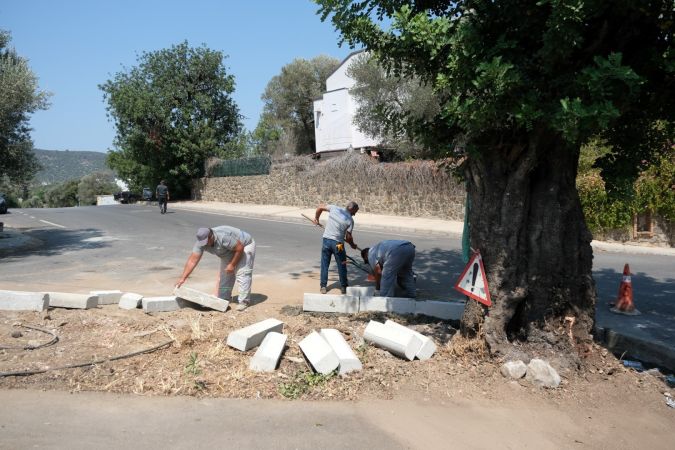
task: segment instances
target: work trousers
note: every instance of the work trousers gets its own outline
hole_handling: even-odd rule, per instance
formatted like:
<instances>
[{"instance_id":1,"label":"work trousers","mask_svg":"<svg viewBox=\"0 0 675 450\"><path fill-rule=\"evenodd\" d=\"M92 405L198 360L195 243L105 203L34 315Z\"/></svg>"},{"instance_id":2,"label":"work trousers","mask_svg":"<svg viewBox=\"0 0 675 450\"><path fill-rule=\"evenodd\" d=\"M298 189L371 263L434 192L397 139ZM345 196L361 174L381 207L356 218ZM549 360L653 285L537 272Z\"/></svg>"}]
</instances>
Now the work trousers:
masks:
<instances>
[{"instance_id":1,"label":"work trousers","mask_svg":"<svg viewBox=\"0 0 675 450\"><path fill-rule=\"evenodd\" d=\"M250 301L250 297L252 282L252 275L255 257L255 252L256 248L255 241L253 241L244 247L244 252L237 265L234 273L227 273L226 269L232 258L221 258L219 277L218 297L230 301L232 298L232 291L236 280L239 290L238 299L239 303Z\"/></svg>"},{"instance_id":2,"label":"work trousers","mask_svg":"<svg viewBox=\"0 0 675 450\"><path fill-rule=\"evenodd\" d=\"M408 243L392 249L389 253L382 268L382 275L380 283L380 295L386 297L395 297L396 283L403 289L406 298L416 298L416 286L415 277L413 271L413 264L415 256L415 245Z\"/></svg>"},{"instance_id":3,"label":"work trousers","mask_svg":"<svg viewBox=\"0 0 675 450\"><path fill-rule=\"evenodd\" d=\"M345 244L334 240L333 239L323 238L323 241L321 255L321 264L320 287L327 287L329 265L330 265L331 256L334 255L338 270L340 285L345 288L348 286L346 260L346 251L344 247ZM338 250L338 245L341 245L342 251Z\"/></svg>"}]
</instances>

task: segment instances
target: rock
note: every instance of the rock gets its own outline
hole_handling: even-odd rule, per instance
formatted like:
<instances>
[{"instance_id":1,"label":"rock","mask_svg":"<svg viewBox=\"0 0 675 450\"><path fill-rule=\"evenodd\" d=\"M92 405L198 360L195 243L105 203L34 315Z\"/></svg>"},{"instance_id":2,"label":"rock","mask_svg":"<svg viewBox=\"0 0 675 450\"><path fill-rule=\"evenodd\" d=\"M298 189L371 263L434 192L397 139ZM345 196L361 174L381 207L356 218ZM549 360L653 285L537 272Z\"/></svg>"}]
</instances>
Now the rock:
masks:
<instances>
[{"instance_id":1,"label":"rock","mask_svg":"<svg viewBox=\"0 0 675 450\"><path fill-rule=\"evenodd\" d=\"M502 365L500 370L502 375L507 378L518 379L522 378L526 373L528 368L526 364L522 361L518 360L519 361L509 361Z\"/></svg>"},{"instance_id":2,"label":"rock","mask_svg":"<svg viewBox=\"0 0 675 450\"><path fill-rule=\"evenodd\" d=\"M555 388L559 386L561 381L560 377L556 371L547 362L540 359L532 359L527 367L526 379L535 385L540 387Z\"/></svg>"},{"instance_id":3,"label":"rock","mask_svg":"<svg viewBox=\"0 0 675 450\"><path fill-rule=\"evenodd\" d=\"M16 330L14 330L13 332L12 330L11 337L14 338L18 338L22 337L22 333L20 331Z\"/></svg>"}]
</instances>

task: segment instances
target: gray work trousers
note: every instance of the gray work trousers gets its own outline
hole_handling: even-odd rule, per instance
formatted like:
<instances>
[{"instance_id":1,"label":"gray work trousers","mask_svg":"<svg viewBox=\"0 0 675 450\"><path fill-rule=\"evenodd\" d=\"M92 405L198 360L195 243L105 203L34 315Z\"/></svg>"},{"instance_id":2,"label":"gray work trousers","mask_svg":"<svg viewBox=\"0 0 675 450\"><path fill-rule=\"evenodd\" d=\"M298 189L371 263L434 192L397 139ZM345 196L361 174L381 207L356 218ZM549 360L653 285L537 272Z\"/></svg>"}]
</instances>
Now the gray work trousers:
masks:
<instances>
[{"instance_id":1,"label":"gray work trousers","mask_svg":"<svg viewBox=\"0 0 675 450\"><path fill-rule=\"evenodd\" d=\"M391 250L388 254L384 262L382 269L382 275L380 283L380 295L387 297L395 297L396 284L398 283L405 293L405 297L412 298L416 298L416 285L413 270L413 264L415 256L415 248L413 244L407 243Z\"/></svg>"},{"instance_id":2,"label":"gray work trousers","mask_svg":"<svg viewBox=\"0 0 675 450\"><path fill-rule=\"evenodd\" d=\"M238 299L239 303L250 301L250 297L252 281L252 275L255 257L255 252L256 248L255 241L253 241L244 247L244 252L237 265L234 273L227 273L225 269L231 260L221 258L219 277L218 297L230 301L232 298L232 291L236 279L239 289Z\"/></svg>"}]
</instances>

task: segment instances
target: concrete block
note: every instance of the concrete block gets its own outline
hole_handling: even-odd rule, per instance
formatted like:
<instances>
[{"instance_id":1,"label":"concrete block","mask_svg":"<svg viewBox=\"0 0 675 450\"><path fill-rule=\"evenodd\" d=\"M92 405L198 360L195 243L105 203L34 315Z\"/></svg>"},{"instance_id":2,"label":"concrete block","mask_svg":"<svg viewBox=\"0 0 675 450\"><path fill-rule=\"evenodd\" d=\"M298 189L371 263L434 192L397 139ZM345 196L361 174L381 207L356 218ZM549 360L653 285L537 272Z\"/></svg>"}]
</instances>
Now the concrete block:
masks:
<instances>
[{"instance_id":1,"label":"concrete block","mask_svg":"<svg viewBox=\"0 0 675 450\"><path fill-rule=\"evenodd\" d=\"M392 327L388 327L381 323L374 321L370 321L364 332L363 339L389 351L393 354L405 359L413 360L422 346L422 341L415 335L411 333L401 331Z\"/></svg>"},{"instance_id":2,"label":"concrete block","mask_svg":"<svg viewBox=\"0 0 675 450\"><path fill-rule=\"evenodd\" d=\"M375 290L375 286L348 286L346 291L347 295L351 295L352 296L361 298L366 297L373 297Z\"/></svg>"},{"instance_id":3,"label":"concrete block","mask_svg":"<svg viewBox=\"0 0 675 450\"><path fill-rule=\"evenodd\" d=\"M314 370L319 373L326 375L337 369L340 363L338 357L326 340L316 331L312 331L309 335L304 338L299 344L302 351Z\"/></svg>"},{"instance_id":4,"label":"concrete block","mask_svg":"<svg viewBox=\"0 0 675 450\"><path fill-rule=\"evenodd\" d=\"M229 306L229 301L211 295L186 286L182 286L174 289L174 295L187 301L198 304L202 306L223 312L226 312Z\"/></svg>"},{"instance_id":5,"label":"concrete block","mask_svg":"<svg viewBox=\"0 0 675 450\"><path fill-rule=\"evenodd\" d=\"M43 311L49 306L49 297L47 293L30 292L22 291L14 291L0 290L0 310L26 311Z\"/></svg>"},{"instance_id":6,"label":"concrete block","mask_svg":"<svg viewBox=\"0 0 675 450\"><path fill-rule=\"evenodd\" d=\"M385 323L385 326L393 328L399 330L403 332L411 333L418 337L422 342L422 346L418 352L415 356L421 360L425 360L430 359L437 349L436 345L432 339L410 328L400 324L391 320L387 320Z\"/></svg>"},{"instance_id":7,"label":"concrete block","mask_svg":"<svg viewBox=\"0 0 675 450\"><path fill-rule=\"evenodd\" d=\"M122 291L118 290L103 290L99 291L90 291L90 295L94 295L98 296L98 305L118 304L123 293Z\"/></svg>"},{"instance_id":8,"label":"concrete block","mask_svg":"<svg viewBox=\"0 0 675 450\"><path fill-rule=\"evenodd\" d=\"M390 312L402 315L411 314L411 315L415 313L415 300L410 298L390 297L381 297L361 297L360 302L360 311L367 311Z\"/></svg>"},{"instance_id":9,"label":"concrete block","mask_svg":"<svg viewBox=\"0 0 675 450\"><path fill-rule=\"evenodd\" d=\"M465 305L465 302L443 301L419 300L415 302L415 315L424 315L437 318L444 320L460 320L463 314Z\"/></svg>"},{"instance_id":10,"label":"concrete block","mask_svg":"<svg viewBox=\"0 0 675 450\"><path fill-rule=\"evenodd\" d=\"M320 334L331 347L338 358L339 362L339 374L342 375L354 371L358 371L362 370L362 364L342 335L337 329L321 329Z\"/></svg>"},{"instance_id":11,"label":"concrete block","mask_svg":"<svg viewBox=\"0 0 675 450\"><path fill-rule=\"evenodd\" d=\"M303 311L338 313L357 313L359 310L359 298L354 296L346 295L316 294L314 293L304 293Z\"/></svg>"},{"instance_id":12,"label":"concrete block","mask_svg":"<svg viewBox=\"0 0 675 450\"><path fill-rule=\"evenodd\" d=\"M226 344L240 351L246 351L259 345L260 345L266 335L270 332L282 333L283 329L283 322L276 319L270 318L235 331L228 334Z\"/></svg>"},{"instance_id":13,"label":"concrete block","mask_svg":"<svg viewBox=\"0 0 675 450\"><path fill-rule=\"evenodd\" d=\"M249 368L254 371L261 372L273 372L276 368L284 348L287 336L276 332L268 332L265 336L258 349L250 361Z\"/></svg>"},{"instance_id":14,"label":"concrete block","mask_svg":"<svg viewBox=\"0 0 675 450\"><path fill-rule=\"evenodd\" d=\"M55 307L77 309L87 309L97 307L98 303L98 297L94 295L78 294L55 292L49 292L49 307Z\"/></svg>"},{"instance_id":15,"label":"concrete block","mask_svg":"<svg viewBox=\"0 0 675 450\"><path fill-rule=\"evenodd\" d=\"M168 312L177 310L186 307L186 302L174 296L160 296L156 297L142 297L142 307L145 313L162 312Z\"/></svg>"},{"instance_id":16,"label":"concrete block","mask_svg":"<svg viewBox=\"0 0 675 450\"><path fill-rule=\"evenodd\" d=\"M139 294L133 293L124 293L120 299L118 305L120 308L129 310L130 309L136 309L140 307L142 302L143 296Z\"/></svg>"}]
</instances>

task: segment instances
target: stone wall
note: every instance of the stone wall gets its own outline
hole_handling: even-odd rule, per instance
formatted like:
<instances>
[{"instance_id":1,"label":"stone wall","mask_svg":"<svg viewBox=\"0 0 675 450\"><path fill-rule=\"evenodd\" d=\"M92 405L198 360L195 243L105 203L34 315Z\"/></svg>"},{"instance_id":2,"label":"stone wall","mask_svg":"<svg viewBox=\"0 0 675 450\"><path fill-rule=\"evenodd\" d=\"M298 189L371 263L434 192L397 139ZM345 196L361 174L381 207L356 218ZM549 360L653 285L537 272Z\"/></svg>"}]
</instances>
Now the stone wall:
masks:
<instances>
[{"instance_id":1,"label":"stone wall","mask_svg":"<svg viewBox=\"0 0 675 450\"><path fill-rule=\"evenodd\" d=\"M359 204L361 212L378 214L463 220L465 189L446 171L433 162L425 161L394 163L378 163L365 156L356 154L320 162L304 159L300 159L284 164L274 164L269 175L236 177L203 178L196 181L193 186L193 198L197 200L260 204L271 204L309 208L324 203L343 205L352 199Z\"/></svg>"}]
</instances>

